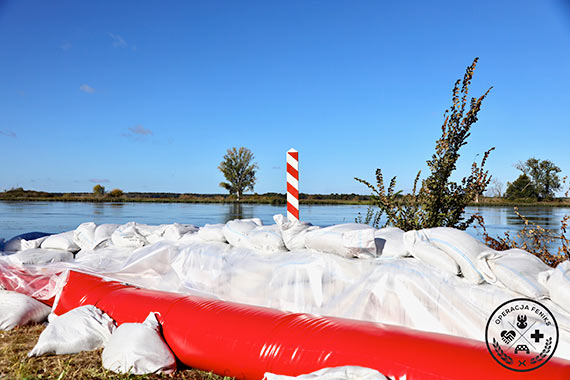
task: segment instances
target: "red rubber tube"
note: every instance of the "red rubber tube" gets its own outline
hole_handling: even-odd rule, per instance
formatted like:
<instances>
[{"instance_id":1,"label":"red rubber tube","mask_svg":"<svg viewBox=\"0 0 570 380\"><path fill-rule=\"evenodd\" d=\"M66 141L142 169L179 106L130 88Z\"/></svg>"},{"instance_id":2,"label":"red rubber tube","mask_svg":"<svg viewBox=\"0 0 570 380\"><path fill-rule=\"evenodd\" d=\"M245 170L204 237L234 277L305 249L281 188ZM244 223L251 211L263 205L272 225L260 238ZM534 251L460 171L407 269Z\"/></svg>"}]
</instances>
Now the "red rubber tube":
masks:
<instances>
[{"instance_id":1,"label":"red rubber tube","mask_svg":"<svg viewBox=\"0 0 570 380\"><path fill-rule=\"evenodd\" d=\"M277 310L177 294L135 288L115 282L106 282L96 277L71 271L55 311L57 315L82 304L92 304L103 310L119 323L141 322L151 310L159 313L165 340L179 360L188 366L242 379L260 380L265 372L269 372L294 376L327 367L355 365L376 369L387 376L406 376L406 380L431 380L454 379L470 380L491 379L570 379L570 361L554 358L538 369L528 372L514 372L504 368L493 360L484 343L446 335L422 332L399 327L369 322L282 312Z\"/></svg>"}]
</instances>

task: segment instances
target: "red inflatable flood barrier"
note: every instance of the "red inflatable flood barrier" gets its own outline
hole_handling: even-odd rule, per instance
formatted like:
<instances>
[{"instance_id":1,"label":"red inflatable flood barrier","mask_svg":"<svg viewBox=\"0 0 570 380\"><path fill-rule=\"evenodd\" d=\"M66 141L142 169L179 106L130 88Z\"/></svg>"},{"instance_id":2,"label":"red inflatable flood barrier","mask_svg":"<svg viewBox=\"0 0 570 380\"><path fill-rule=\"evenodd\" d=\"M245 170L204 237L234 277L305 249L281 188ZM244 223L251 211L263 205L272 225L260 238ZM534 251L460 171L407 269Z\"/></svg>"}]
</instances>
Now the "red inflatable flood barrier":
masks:
<instances>
[{"instance_id":1,"label":"red inflatable flood barrier","mask_svg":"<svg viewBox=\"0 0 570 380\"><path fill-rule=\"evenodd\" d=\"M407 380L426 380L459 379L465 380L496 379L570 379L570 362L554 358L538 369L528 372L515 372L504 368L493 360L484 343L446 335L422 332L388 325L353 320L288 313L271 309L158 291L141 289L116 282L108 282L96 277L71 271L54 313L61 314L80 305L91 304L103 310L119 323L142 322L151 310L159 313L165 340L179 360L188 366L242 379L261 380L265 372L294 376L327 367L355 365L376 369L387 376L399 378L405 375Z\"/></svg>"}]
</instances>

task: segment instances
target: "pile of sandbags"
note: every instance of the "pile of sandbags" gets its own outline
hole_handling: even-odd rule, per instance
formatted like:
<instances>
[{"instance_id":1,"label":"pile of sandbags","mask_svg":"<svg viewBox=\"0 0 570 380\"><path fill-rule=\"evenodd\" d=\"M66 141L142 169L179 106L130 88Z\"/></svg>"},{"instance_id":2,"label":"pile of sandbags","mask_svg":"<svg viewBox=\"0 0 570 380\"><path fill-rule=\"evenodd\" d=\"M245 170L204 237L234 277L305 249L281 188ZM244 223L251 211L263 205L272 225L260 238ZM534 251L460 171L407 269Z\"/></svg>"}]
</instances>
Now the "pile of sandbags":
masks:
<instances>
[{"instance_id":1,"label":"pile of sandbags","mask_svg":"<svg viewBox=\"0 0 570 380\"><path fill-rule=\"evenodd\" d=\"M74 354L83 351L90 351L102 348L102 361L103 367L114 372L130 374L173 373L176 369L176 358L162 337L160 325L154 313L150 313L143 323L125 323L118 327L108 315L93 305L84 305L71 310L59 316L49 314L49 324L40 335L38 341L32 350L28 353L28 357L55 354Z\"/></svg>"}]
</instances>

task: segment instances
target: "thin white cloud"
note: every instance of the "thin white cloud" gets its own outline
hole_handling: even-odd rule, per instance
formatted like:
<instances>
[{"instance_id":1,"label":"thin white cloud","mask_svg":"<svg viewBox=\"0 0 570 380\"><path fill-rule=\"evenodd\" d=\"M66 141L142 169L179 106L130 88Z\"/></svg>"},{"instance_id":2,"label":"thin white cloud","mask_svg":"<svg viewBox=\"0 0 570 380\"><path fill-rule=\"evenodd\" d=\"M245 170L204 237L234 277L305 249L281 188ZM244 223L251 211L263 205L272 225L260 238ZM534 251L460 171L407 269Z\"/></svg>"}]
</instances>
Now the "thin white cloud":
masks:
<instances>
[{"instance_id":1,"label":"thin white cloud","mask_svg":"<svg viewBox=\"0 0 570 380\"><path fill-rule=\"evenodd\" d=\"M16 133L10 130L0 130L0 135L8 137L15 138L17 137Z\"/></svg>"},{"instance_id":2,"label":"thin white cloud","mask_svg":"<svg viewBox=\"0 0 570 380\"><path fill-rule=\"evenodd\" d=\"M60 47L63 51L67 51L71 49L72 48L72 44L68 42L67 42L63 44Z\"/></svg>"},{"instance_id":3,"label":"thin white cloud","mask_svg":"<svg viewBox=\"0 0 570 380\"><path fill-rule=\"evenodd\" d=\"M90 86L86 84L84 84L80 86L80 90L90 94L93 94L95 91L95 89Z\"/></svg>"},{"instance_id":4,"label":"thin white cloud","mask_svg":"<svg viewBox=\"0 0 570 380\"><path fill-rule=\"evenodd\" d=\"M93 178L89 179L89 182L94 183L109 183L110 181L109 179L103 178Z\"/></svg>"},{"instance_id":5,"label":"thin white cloud","mask_svg":"<svg viewBox=\"0 0 570 380\"><path fill-rule=\"evenodd\" d=\"M128 45L126 41L119 35L117 35L112 33L108 33L108 35L112 38L113 42L113 46L116 48L126 48Z\"/></svg>"},{"instance_id":6,"label":"thin white cloud","mask_svg":"<svg viewBox=\"0 0 570 380\"><path fill-rule=\"evenodd\" d=\"M142 125L138 125L128 128L131 133L136 135L143 136L151 135L154 133L149 129L144 128Z\"/></svg>"}]
</instances>

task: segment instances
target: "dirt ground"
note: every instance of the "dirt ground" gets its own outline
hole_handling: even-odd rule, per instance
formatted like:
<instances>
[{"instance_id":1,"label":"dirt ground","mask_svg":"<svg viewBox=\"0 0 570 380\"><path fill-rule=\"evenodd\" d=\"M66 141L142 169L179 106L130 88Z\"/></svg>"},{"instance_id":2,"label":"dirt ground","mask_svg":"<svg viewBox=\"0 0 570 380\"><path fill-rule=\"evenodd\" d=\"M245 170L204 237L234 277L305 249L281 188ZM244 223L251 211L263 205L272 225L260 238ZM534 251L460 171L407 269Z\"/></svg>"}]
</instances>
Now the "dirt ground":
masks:
<instances>
[{"instance_id":1,"label":"dirt ground","mask_svg":"<svg viewBox=\"0 0 570 380\"><path fill-rule=\"evenodd\" d=\"M145 375L141 376L129 375L121 375L105 370L101 364L101 350L68 355L47 356L28 358L27 354L36 343L40 334L44 328L43 324L18 328L10 331L0 331L0 379L52 379L56 380L71 379L172 379L199 380L231 380L213 374L192 369L180 368L174 375Z\"/></svg>"}]
</instances>

